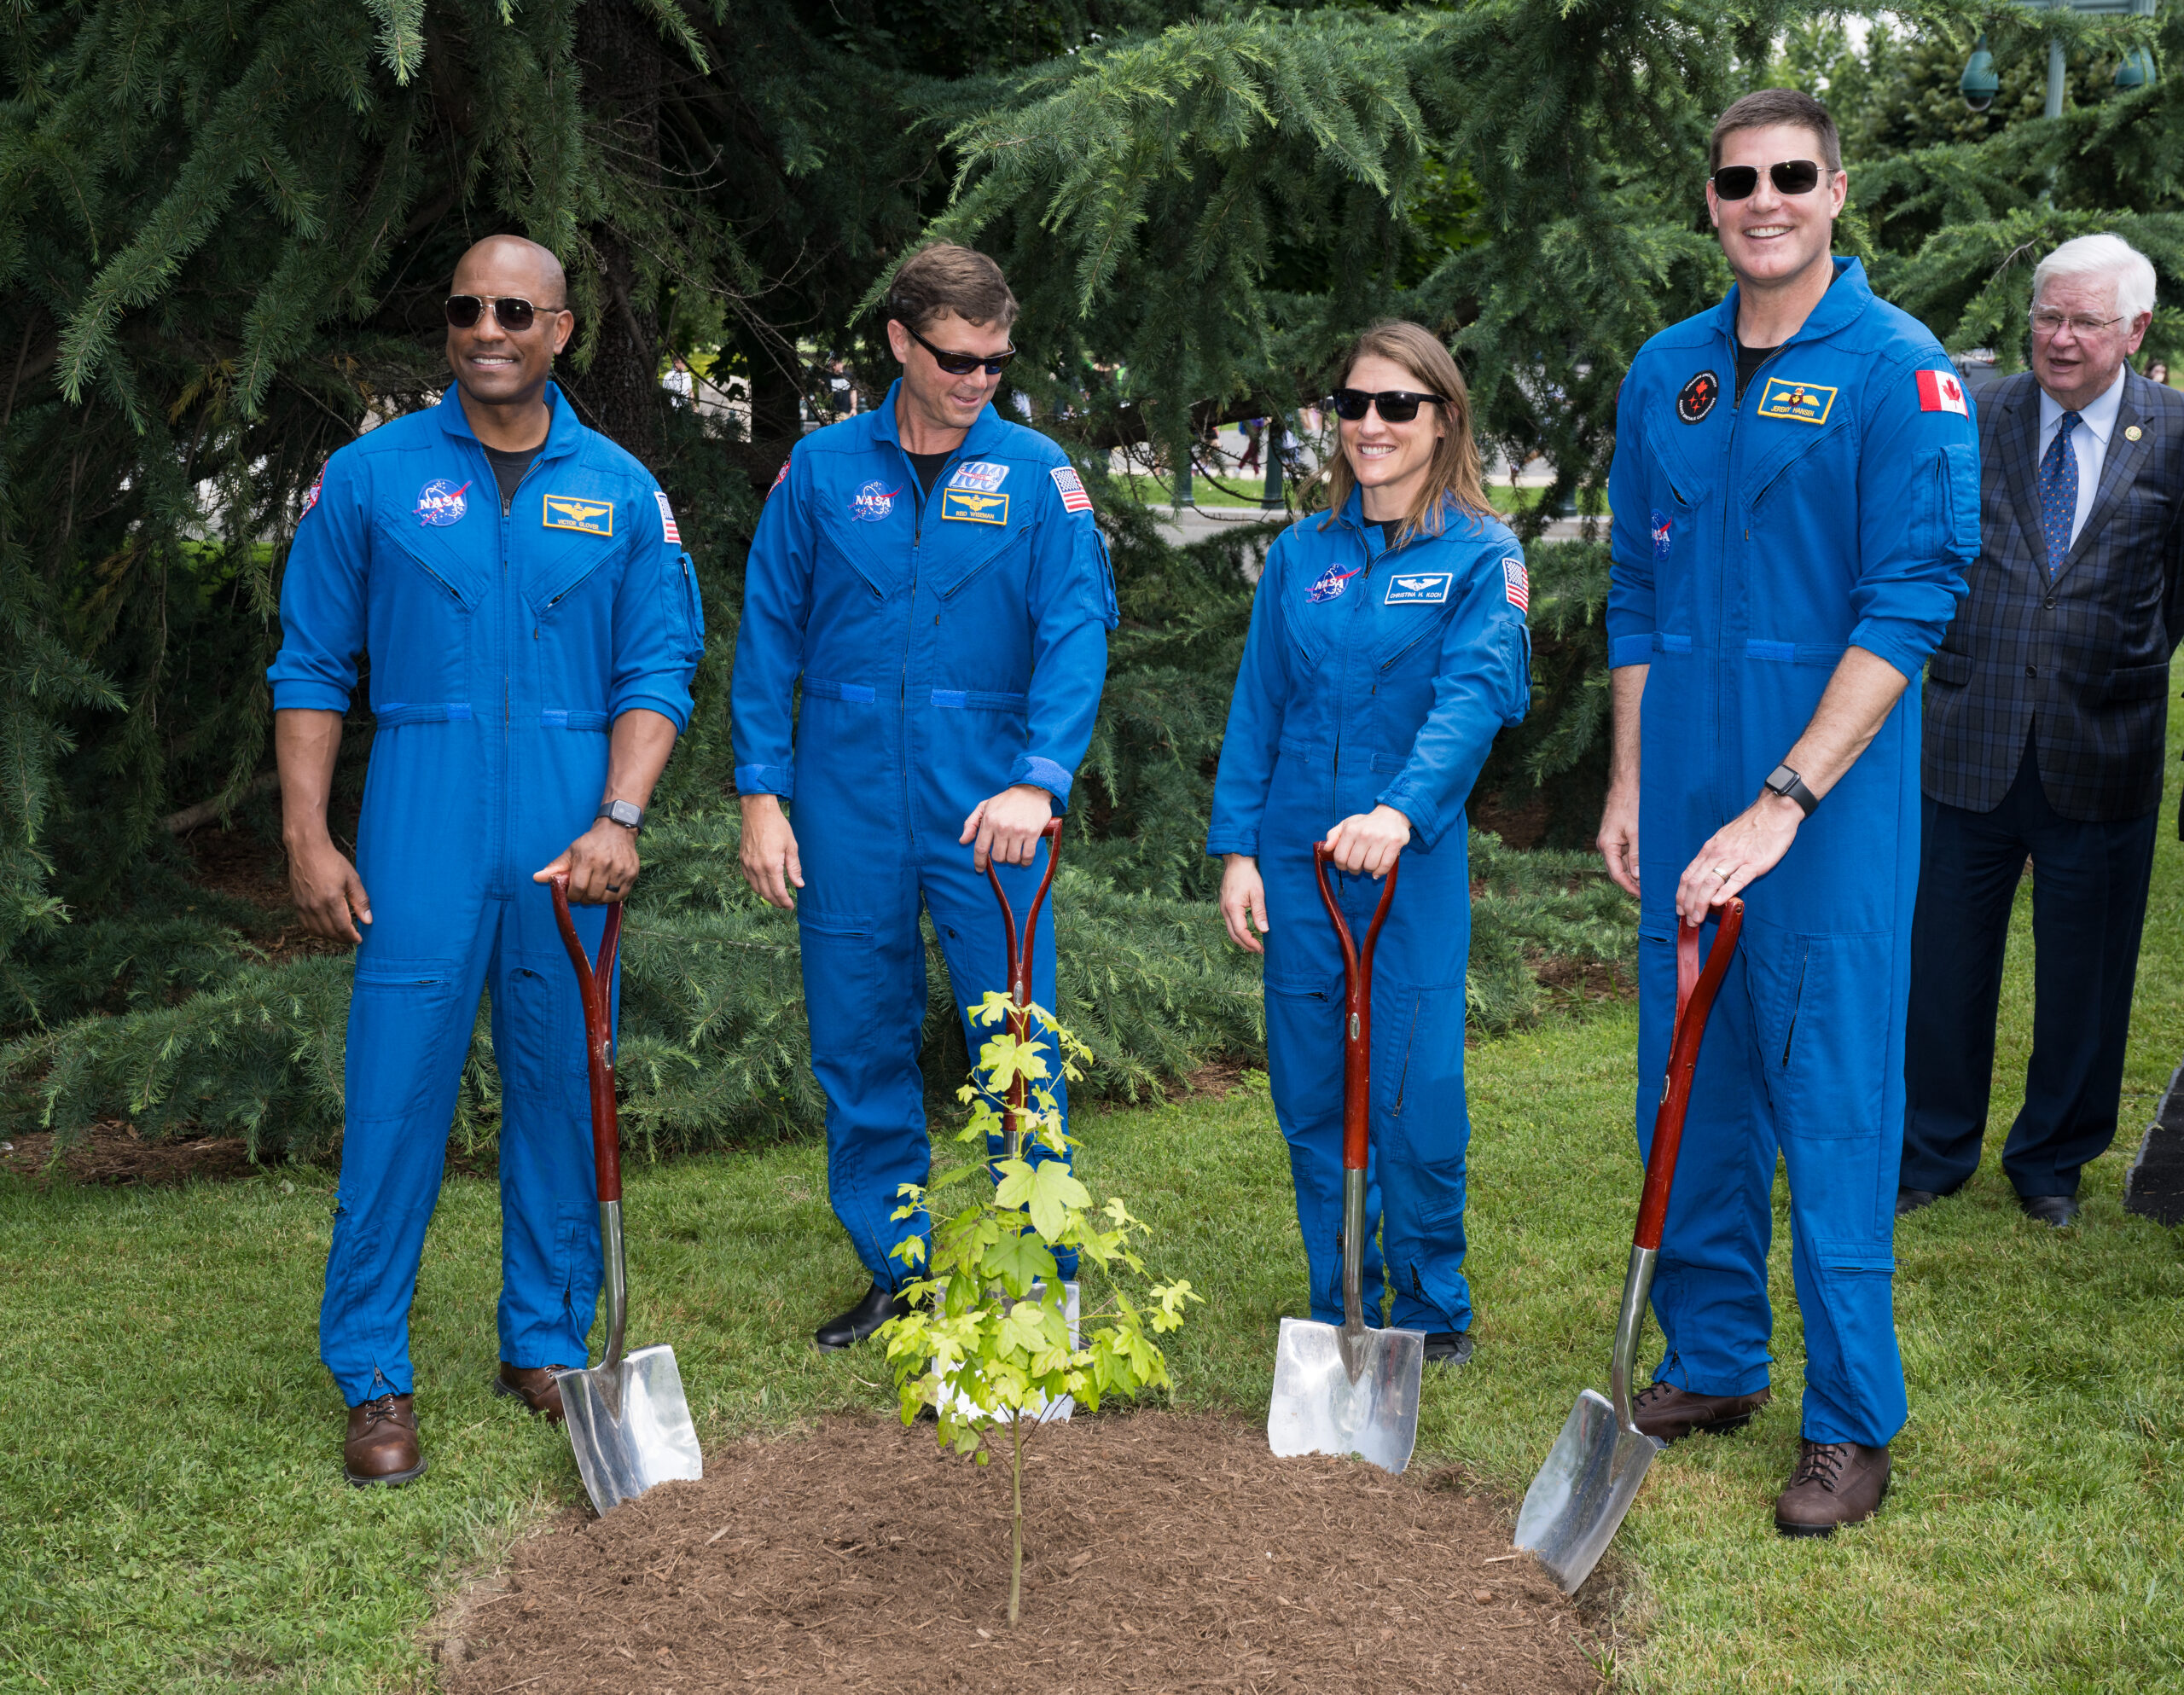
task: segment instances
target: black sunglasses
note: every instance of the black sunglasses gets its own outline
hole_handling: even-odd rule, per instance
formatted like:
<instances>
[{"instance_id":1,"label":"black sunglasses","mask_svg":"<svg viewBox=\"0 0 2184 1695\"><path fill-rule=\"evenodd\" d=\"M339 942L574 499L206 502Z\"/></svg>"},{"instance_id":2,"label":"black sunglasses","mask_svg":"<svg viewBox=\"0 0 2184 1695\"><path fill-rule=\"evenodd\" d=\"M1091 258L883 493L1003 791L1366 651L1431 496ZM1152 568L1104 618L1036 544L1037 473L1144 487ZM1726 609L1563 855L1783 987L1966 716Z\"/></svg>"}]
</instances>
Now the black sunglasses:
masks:
<instances>
[{"instance_id":1,"label":"black sunglasses","mask_svg":"<svg viewBox=\"0 0 2184 1695\"><path fill-rule=\"evenodd\" d=\"M1766 168L1775 191L1786 195L1801 195L1813 191L1820 183L1824 168L1809 159L1776 162ZM1751 165L1729 165L1718 168L1711 177L1719 200L1737 202L1751 196L1757 188L1760 168Z\"/></svg>"},{"instance_id":2,"label":"black sunglasses","mask_svg":"<svg viewBox=\"0 0 2184 1695\"><path fill-rule=\"evenodd\" d=\"M1446 398L1438 394L1392 391L1374 392L1345 387L1335 390L1328 403L1339 418L1348 421L1361 421L1376 405L1381 420L1389 424L1406 423L1414 419L1421 404L1446 405Z\"/></svg>"},{"instance_id":3,"label":"black sunglasses","mask_svg":"<svg viewBox=\"0 0 2184 1695\"><path fill-rule=\"evenodd\" d=\"M914 340L931 354L939 369L945 374L959 377L971 374L981 369L989 375L1000 375L1019 351L1012 346L1002 353L990 357L948 352L936 347L902 319L897 318Z\"/></svg>"},{"instance_id":4,"label":"black sunglasses","mask_svg":"<svg viewBox=\"0 0 2184 1695\"><path fill-rule=\"evenodd\" d=\"M528 299L517 297L497 297L470 295L449 296L444 305L445 320L452 327L463 329L474 328L490 306L501 328L511 334L521 334L531 328L539 313L552 315L566 308L539 308Z\"/></svg>"}]
</instances>

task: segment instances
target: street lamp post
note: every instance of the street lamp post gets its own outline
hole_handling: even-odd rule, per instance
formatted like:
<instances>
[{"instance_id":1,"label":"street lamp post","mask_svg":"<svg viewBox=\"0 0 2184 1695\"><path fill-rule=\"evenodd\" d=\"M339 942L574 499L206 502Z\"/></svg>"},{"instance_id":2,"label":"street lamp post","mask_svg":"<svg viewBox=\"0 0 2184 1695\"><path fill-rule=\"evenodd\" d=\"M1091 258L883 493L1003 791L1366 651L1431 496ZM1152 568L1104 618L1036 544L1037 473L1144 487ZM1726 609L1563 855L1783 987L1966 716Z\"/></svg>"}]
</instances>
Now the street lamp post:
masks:
<instances>
[{"instance_id":1,"label":"street lamp post","mask_svg":"<svg viewBox=\"0 0 2184 1695\"><path fill-rule=\"evenodd\" d=\"M1960 80L1960 89L1970 109L1986 111L1999 91L2000 82L1983 32ZM2158 0L2026 0L2039 9L2067 10L2090 15L2118 16L2152 16ZM2048 61L2044 115L2050 119L2060 116L2064 107L2067 63L2060 38L2051 38L2048 43ZM2127 90L2146 86L2156 78L2152 59L2144 48L2135 48L2126 54L2114 77L2117 88Z\"/></svg>"}]
</instances>

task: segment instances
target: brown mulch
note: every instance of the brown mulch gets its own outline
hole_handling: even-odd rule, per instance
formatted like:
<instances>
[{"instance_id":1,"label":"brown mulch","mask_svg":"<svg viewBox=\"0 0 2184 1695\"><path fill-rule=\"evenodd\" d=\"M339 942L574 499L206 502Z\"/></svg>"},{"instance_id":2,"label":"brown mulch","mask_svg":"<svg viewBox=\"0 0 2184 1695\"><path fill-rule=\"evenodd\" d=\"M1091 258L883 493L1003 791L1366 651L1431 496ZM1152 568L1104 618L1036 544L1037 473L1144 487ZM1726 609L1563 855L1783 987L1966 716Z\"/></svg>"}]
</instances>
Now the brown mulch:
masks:
<instances>
[{"instance_id":1,"label":"brown mulch","mask_svg":"<svg viewBox=\"0 0 2184 1695\"><path fill-rule=\"evenodd\" d=\"M200 887L246 902L264 912L276 927L253 938L275 964L306 955L346 954L350 945L313 935L305 929L291 902L282 855L247 829L240 826L222 829L207 827L189 833L183 840L191 860L190 880Z\"/></svg>"},{"instance_id":2,"label":"brown mulch","mask_svg":"<svg viewBox=\"0 0 2184 1695\"><path fill-rule=\"evenodd\" d=\"M249 1175L253 1170L244 1140L212 1135L189 1141L147 1141L126 1123L107 1119L94 1124L60 1157L59 1170L77 1183L115 1187L164 1187L178 1185L189 1180L231 1180ZM54 1134L38 1132L16 1135L0 1151L0 1167L33 1180L49 1180L53 1174Z\"/></svg>"},{"instance_id":3,"label":"brown mulch","mask_svg":"<svg viewBox=\"0 0 2184 1695\"><path fill-rule=\"evenodd\" d=\"M1557 956L1539 958L1532 962L1533 975L1557 1004L1589 1003L1610 1001L1633 1001L1638 994L1635 976L1612 962L1590 961Z\"/></svg>"},{"instance_id":4,"label":"brown mulch","mask_svg":"<svg viewBox=\"0 0 2184 1695\"><path fill-rule=\"evenodd\" d=\"M1001 1461L982 1470L938 1452L933 1430L842 1416L804 1437L749 1441L708 1454L702 1483L666 1484L600 1521L571 1516L516 1547L504 1576L465 1593L441 1618L437 1650L449 1695L561 1695L736 1690L919 1692L1329 1691L1538 1695L1600 1690L1579 1614L1528 1557L1513 1557L1502 1511L1449 1472L1390 1477L1358 1461L1273 1459L1262 1429L1233 1419L1143 1414L1086 1418L1042 1432L1027 1452L1025 1562L1021 1624L1008 1627L1009 1478Z\"/></svg>"}]
</instances>

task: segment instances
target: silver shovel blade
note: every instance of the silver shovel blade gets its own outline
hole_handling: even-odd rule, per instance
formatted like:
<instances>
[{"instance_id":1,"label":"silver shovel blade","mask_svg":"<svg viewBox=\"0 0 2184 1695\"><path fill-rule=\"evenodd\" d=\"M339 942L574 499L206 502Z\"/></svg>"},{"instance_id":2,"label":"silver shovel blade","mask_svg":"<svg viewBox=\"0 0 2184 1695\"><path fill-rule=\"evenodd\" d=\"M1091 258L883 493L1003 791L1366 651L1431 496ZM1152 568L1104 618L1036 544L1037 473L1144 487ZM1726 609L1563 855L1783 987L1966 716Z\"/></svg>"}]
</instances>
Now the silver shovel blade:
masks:
<instances>
[{"instance_id":1,"label":"silver shovel blade","mask_svg":"<svg viewBox=\"0 0 2184 1695\"><path fill-rule=\"evenodd\" d=\"M1406 1469L1416 1442L1422 1377L1424 1334L1414 1331L1395 1329L1365 1330L1359 1339L1360 1369L1354 1381L1345 1367L1339 1326L1285 1316L1281 1321L1268 1426L1270 1449L1280 1458L1316 1454L1359 1456L1395 1474Z\"/></svg>"},{"instance_id":2,"label":"silver shovel blade","mask_svg":"<svg viewBox=\"0 0 2184 1695\"><path fill-rule=\"evenodd\" d=\"M575 1368L557 1373L567 1429L583 1482L596 1511L602 1516L623 1501L640 1496L656 1483L671 1480L699 1480L702 1475L701 1456L672 1349L661 1344L630 1352L615 1367Z\"/></svg>"},{"instance_id":3,"label":"silver shovel blade","mask_svg":"<svg viewBox=\"0 0 2184 1695\"><path fill-rule=\"evenodd\" d=\"M1514 1547L1535 1553L1565 1594L1574 1593L1591 1573L1624 1518L1660 1445L1652 1437L1619 1427L1611 1401L1589 1389L1581 1395L1554 1447L1527 1492L1516 1527Z\"/></svg>"}]
</instances>

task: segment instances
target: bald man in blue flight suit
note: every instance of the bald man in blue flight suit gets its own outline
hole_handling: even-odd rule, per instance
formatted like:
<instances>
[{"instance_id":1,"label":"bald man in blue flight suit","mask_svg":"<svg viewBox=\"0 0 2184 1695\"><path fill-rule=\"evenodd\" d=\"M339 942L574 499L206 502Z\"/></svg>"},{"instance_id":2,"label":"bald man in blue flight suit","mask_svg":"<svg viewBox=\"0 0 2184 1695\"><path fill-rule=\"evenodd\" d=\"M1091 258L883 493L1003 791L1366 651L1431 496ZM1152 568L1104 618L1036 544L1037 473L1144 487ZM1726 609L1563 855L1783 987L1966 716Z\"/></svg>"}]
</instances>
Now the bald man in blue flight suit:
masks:
<instances>
[{"instance_id":1,"label":"bald man in blue flight suit","mask_svg":"<svg viewBox=\"0 0 2184 1695\"><path fill-rule=\"evenodd\" d=\"M893 1220L901 1184L926 1182L930 1163L918 1053L926 998L920 903L931 914L973 1055L990 1033L967 1019L988 990L1006 989L1002 920L984 874L990 859L1020 920L1037 885L1039 833L1067 801L1099 705L1115 604L1106 551L1079 478L1054 442L1000 417L990 405L1008 361L1016 304L994 263L972 250L938 242L908 259L890 287L887 332L903 375L878 409L810 434L795 449L768 497L749 559L730 695L745 876L764 899L797 910L814 1071L826 1096L830 1199L872 1281L863 1298L817 1328L814 1345L834 1352L861 1342L908 1305L897 1290L925 1270L894 1251L929 1223ZM1033 1000L1054 1008L1055 956L1049 908L1036 937ZM1074 1277L1073 1256L1056 1256L1060 1276Z\"/></svg>"},{"instance_id":2,"label":"bald man in blue flight suit","mask_svg":"<svg viewBox=\"0 0 2184 1695\"><path fill-rule=\"evenodd\" d=\"M350 1408L344 1468L351 1483L399 1486L426 1472L415 1411L408 1318L481 989L489 992L502 1109L499 1143L503 1264L496 1388L552 1419L562 1414L553 1368L583 1364L601 1272L583 1017L545 880L565 873L580 935L595 949L605 913L636 881L642 810L688 714L703 628L696 587L665 493L636 460L579 421L549 374L573 326L561 265L536 243L502 235L475 245L458 264L446 310L452 386L438 405L385 423L332 456L306 500L282 583L282 646L270 672L292 892L307 928L357 949L346 1054L343 1154L321 1319L321 1353ZM326 809L343 722L367 652L375 727L354 865L331 840Z\"/></svg>"},{"instance_id":3,"label":"bald man in blue flight suit","mask_svg":"<svg viewBox=\"0 0 2184 1695\"><path fill-rule=\"evenodd\" d=\"M1832 226L1847 191L1836 130L1822 105L1794 90L1766 90L1739 100L1715 126L1707 203L1737 285L1722 305L1660 334L1641 348L1621 392L1611 494L1613 560L1608 617L1616 739L1600 844L1615 880L1641 898L1639 1123L1645 1146L1665 1065L1676 1001L1676 928L1740 894L1747 905L1740 951L1716 1004L1699 1065L1653 1296L1667 1353L1634 1412L1639 1428L1663 1441L1747 1423L1769 1397L1767 1262L1777 1149L1788 1167L1794 1276L1807 1356L1799 1461L1774 1510L1784 1535L1827 1535L1879 1510L1907 1399L1892 1313L1892 1223L1904 1114L1903 1050L1920 819L1918 677L1954 612L1978 546L1978 461L1970 406L1943 351L1925 327L1874 297L1859 264L1831 258Z\"/></svg>"}]
</instances>

